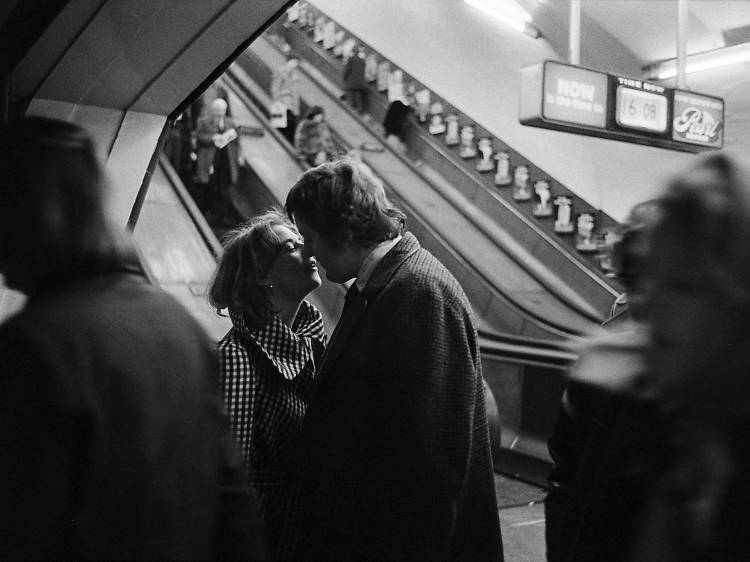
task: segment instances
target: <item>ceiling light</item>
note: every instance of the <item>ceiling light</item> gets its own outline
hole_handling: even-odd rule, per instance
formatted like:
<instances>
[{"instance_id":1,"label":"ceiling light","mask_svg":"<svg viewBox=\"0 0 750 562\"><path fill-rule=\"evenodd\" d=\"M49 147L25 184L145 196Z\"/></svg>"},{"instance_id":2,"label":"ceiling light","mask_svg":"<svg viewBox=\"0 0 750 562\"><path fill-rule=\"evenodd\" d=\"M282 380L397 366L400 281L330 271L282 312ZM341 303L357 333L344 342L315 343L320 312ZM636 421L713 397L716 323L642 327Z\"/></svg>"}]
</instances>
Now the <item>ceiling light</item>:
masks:
<instances>
[{"instance_id":1,"label":"ceiling light","mask_svg":"<svg viewBox=\"0 0 750 562\"><path fill-rule=\"evenodd\" d=\"M750 42L694 54L686 57L685 64L685 74L694 73L732 64L750 61ZM677 64L676 59L671 59L661 62L655 63L644 68L644 79L666 79L675 77L677 73Z\"/></svg>"},{"instance_id":2,"label":"ceiling light","mask_svg":"<svg viewBox=\"0 0 750 562\"><path fill-rule=\"evenodd\" d=\"M518 31L526 33L537 39L540 35L539 30L531 24L531 15L513 0L465 0L466 3Z\"/></svg>"}]
</instances>

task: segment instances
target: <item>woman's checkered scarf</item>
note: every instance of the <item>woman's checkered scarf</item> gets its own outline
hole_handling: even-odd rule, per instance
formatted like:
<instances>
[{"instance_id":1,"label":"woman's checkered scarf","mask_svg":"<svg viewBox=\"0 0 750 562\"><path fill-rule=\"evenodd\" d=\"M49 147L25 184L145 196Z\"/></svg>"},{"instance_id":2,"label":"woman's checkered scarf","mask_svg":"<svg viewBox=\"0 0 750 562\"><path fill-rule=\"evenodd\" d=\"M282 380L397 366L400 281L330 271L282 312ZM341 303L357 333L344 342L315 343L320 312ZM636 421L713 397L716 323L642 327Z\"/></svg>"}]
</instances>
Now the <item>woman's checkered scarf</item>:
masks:
<instances>
[{"instance_id":1,"label":"woman's checkered scarf","mask_svg":"<svg viewBox=\"0 0 750 562\"><path fill-rule=\"evenodd\" d=\"M314 357L311 340L315 339L325 342L325 334L323 320L310 303L303 301L291 329L275 316L259 329L250 329L242 313L230 312L230 317L234 326L242 336L256 343L285 379L291 380L295 378Z\"/></svg>"}]
</instances>

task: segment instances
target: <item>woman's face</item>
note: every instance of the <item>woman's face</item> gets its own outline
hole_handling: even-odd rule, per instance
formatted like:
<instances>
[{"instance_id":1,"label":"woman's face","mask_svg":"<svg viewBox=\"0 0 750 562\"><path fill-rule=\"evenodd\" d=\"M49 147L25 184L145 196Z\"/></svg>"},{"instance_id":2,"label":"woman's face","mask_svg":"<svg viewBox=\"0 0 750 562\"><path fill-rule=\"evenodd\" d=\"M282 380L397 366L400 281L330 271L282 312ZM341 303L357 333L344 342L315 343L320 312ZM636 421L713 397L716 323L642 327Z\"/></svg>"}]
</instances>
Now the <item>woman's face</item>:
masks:
<instances>
[{"instance_id":1,"label":"woman's face","mask_svg":"<svg viewBox=\"0 0 750 562\"><path fill-rule=\"evenodd\" d=\"M648 357L651 374L659 385L667 387L690 385L711 376L727 354L731 353L740 315L737 306L717 284L707 270L709 266L698 258L697 246L702 242L676 233L673 228L667 227L658 232L654 239L646 275L646 293L644 303L644 314L650 324L652 339Z\"/></svg>"},{"instance_id":2,"label":"woman's face","mask_svg":"<svg viewBox=\"0 0 750 562\"><path fill-rule=\"evenodd\" d=\"M301 300L312 291L321 285L321 281L315 257L305 255L303 251L304 245L300 235L294 230L282 225L273 225L272 229L281 242L279 253L272 263L266 276L266 281L273 286L273 291L282 298L297 299Z\"/></svg>"}]
</instances>

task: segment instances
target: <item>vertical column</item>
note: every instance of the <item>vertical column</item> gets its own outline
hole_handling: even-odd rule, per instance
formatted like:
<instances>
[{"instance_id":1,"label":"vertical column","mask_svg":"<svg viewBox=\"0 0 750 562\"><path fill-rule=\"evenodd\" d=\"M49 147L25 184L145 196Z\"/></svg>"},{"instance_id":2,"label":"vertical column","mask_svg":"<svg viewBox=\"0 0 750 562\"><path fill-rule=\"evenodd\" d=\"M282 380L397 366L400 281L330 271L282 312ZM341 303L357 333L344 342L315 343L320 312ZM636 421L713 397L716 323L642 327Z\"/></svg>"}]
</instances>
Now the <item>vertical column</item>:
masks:
<instances>
[{"instance_id":1,"label":"vertical column","mask_svg":"<svg viewBox=\"0 0 750 562\"><path fill-rule=\"evenodd\" d=\"M678 88L687 89L685 74L687 35L689 23L689 9L688 4L689 0L678 0L678 15L677 38L677 56L676 60L677 68L677 78L676 85Z\"/></svg>"},{"instance_id":2,"label":"vertical column","mask_svg":"<svg viewBox=\"0 0 750 562\"><path fill-rule=\"evenodd\" d=\"M581 0L572 0L570 6L569 46L568 51L568 59L571 64L576 65L580 65L580 32L581 10Z\"/></svg>"}]
</instances>

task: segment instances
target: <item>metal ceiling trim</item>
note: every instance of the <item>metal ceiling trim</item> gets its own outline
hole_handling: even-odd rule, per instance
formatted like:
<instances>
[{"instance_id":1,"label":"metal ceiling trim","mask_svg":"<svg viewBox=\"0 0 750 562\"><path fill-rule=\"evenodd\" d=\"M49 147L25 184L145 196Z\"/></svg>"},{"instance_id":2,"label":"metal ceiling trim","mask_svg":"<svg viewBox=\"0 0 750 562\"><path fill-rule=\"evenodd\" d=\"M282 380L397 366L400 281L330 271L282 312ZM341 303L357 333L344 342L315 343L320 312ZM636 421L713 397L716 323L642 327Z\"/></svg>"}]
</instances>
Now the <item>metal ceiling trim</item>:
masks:
<instances>
[{"instance_id":1,"label":"metal ceiling trim","mask_svg":"<svg viewBox=\"0 0 750 562\"><path fill-rule=\"evenodd\" d=\"M109 0L99 0L99 5L92 11L90 16L64 48L60 52L55 61L44 75L38 82L34 90L33 94L29 96L29 100L36 98L39 92L62 61L68 54L72 48L94 20L95 20ZM66 7L72 5L71 1Z\"/></svg>"},{"instance_id":2,"label":"metal ceiling trim","mask_svg":"<svg viewBox=\"0 0 750 562\"><path fill-rule=\"evenodd\" d=\"M188 41L183 46L174 57L167 62L160 73L154 75L152 79L146 83L143 87L128 104L127 111L131 110L136 103L146 94L153 85L157 83L165 71L173 66L191 47L197 38L202 36L213 27L216 22L223 17L230 8L240 0L233 0L226 3L224 7L216 12L212 18ZM167 123L171 123L168 118Z\"/></svg>"},{"instance_id":3,"label":"metal ceiling trim","mask_svg":"<svg viewBox=\"0 0 750 562\"><path fill-rule=\"evenodd\" d=\"M202 82L182 101L168 117L167 122L171 123L193 103L202 95L204 91L224 73L239 55L243 52L262 34L269 25L283 15L287 10L297 0L286 0L276 12L245 41L239 45L232 54L228 57Z\"/></svg>"}]
</instances>

